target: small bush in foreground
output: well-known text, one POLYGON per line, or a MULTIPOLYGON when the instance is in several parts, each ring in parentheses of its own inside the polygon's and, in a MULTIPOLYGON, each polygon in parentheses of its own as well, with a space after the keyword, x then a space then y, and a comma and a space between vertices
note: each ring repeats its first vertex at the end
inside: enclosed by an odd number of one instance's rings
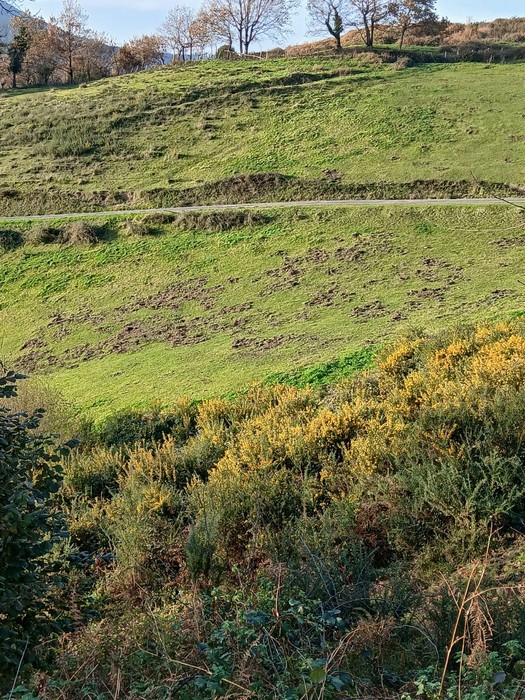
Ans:
MULTIPOLYGON (((4 407, 0 407, 0 461, 2 468, 0 483, 0 689, 9 687, 16 675, 18 665, 22 662, 35 662, 38 658, 38 644, 60 630, 56 591, 61 585, 56 564, 49 556, 53 548, 64 536, 64 524, 53 503, 53 495, 58 491, 60 474, 58 467, 59 457, 51 439, 35 435, 43 412, 37 411, 31 415, 15 413, 4 407)), ((16 396, 17 382, 24 377, 10 373, 0 377, 0 398, 7 399, 16 396)))

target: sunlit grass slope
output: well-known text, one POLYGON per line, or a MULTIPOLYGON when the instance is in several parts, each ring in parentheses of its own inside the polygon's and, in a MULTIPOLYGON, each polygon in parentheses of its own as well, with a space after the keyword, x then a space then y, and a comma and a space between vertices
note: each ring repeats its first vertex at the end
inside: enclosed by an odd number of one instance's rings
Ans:
POLYGON ((0 303, 1 355, 10 365, 45 377, 81 408, 99 416, 123 406, 170 400, 179 394, 201 397, 231 392, 273 373, 313 365, 367 347, 374 347, 415 325, 434 330, 461 322, 519 315, 525 310, 525 289, 523 285, 524 213, 513 207, 434 207, 276 211, 228 231, 184 229, 173 223, 154 227, 158 234, 138 237, 116 233, 123 225, 115 220, 107 222, 114 235, 93 246, 26 245, 0 257, 0 303))
MULTIPOLYGON (((87 87, 12 93, 0 100, 0 176, 3 190, 0 197, 0 212, 48 211, 146 203, 152 199, 143 193, 157 188, 170 190, 172 203, 185 200, 177 191, 238 176, 272 172, 318 185, 304 188, 305 195, 329 193, 335 181, 345 186, 387 183, 484 181, 522 185, 525 153, 522 125, 525 108, 525 67, 521 65, 427 65, 396 72, 391 65, 369 67, 349 58, 331 59, 307 58, 251 62, 202 62, 100 81, 87 87)), ((255 195, 241 186, 223 197, 239 201, 255 195)), ((276 199, 287 195, 277 187, 273 193, 276 199)), ((193 196, 204 203, 210 192, 193 196)))

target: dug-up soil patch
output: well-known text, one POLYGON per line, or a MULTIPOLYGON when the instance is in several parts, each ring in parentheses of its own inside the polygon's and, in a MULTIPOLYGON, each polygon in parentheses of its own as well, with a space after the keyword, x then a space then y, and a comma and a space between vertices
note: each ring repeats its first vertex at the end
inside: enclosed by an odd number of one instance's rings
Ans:
POLYGON ((499 240, 494 242, 494 245, 501 249, 508 249, 519 246, 525 246, 525 235, 520 237, 511 237, 503 238, 499 240))
POLYGON ((117 310, 121 315, 146 309, 153 310, 167 310, 178 311, 184 302, 198 302, 206 310, 212 309, 215 303, 215 295, 223 291, 224 287, 221 284, 211 288, 207 287, 208 280, 205 276, 200 278, 195 278, 170 285, 168 288, 143 299, 139 299, 121 307, 117 310))
POLYGON ((300 335, 288 334, 265 339, 251 338, 247 337, 235 339, 232 344, 232 349, 237 350, 244 351, 253 356, 264 354, 266 352, 274 349, 279 348, 299 339, 300 335))
POLYGON ((358 321, 366 322, 372 319, 388 316, 390 312, 381 301, 376 300, 362 306, 358 306, 353 309, 351 313, 358 321))

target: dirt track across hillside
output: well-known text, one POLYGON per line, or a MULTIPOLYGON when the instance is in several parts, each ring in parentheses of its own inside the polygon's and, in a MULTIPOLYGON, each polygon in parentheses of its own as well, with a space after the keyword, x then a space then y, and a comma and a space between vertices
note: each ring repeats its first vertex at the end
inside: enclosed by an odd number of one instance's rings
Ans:
POLYGON ((490 198, 428 199, 367 200, 363 199, 333 200, 314 200, 275 202, 202 205, 145 209, 118 210, 74 213, 0 217, 0 223, 12 221, 70 219, 107 216, 122 216, 155 214, 167 212, 173 213, 199 212, 229 210, 262 209, 312 207, 320 208, 341 207, 412 206, 451 206, 508 204, 525 208, 525 198, 508 198, 504 199, 490 198))

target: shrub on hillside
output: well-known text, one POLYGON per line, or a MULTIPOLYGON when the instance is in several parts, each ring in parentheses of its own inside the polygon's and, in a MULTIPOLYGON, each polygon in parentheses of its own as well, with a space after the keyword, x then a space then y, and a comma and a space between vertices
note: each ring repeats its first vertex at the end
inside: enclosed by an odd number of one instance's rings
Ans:
POLYGON ((83 221, 76 221, 69 224, 62 230, 60 243, 63 243, 75 245, 92 245, 97 243, 104 234, 104 228, 94 224, 83 221))
POLYGON ((392 65, 392 69, 398 71, 404 70, 408 68, 411 64, 411 60, 410 57, 406 56, 402 56, 402 57, 397 58, 393 64, 392 65))
POLYGON ((204 212, 189 212, 178 215, 174 222, 176 227, 183 230, 188 230, 217 232, 228 231, 237 228, 266 224, 269 219, 264 214, 250 211, 225 210, 206 213, 204 212))
POLYGON ((82 221, 75 221, 63 226, 58 226, 41 223, 34 225, 27 235, 28 242, 36 245, 47 244, 94 245, 105 235, 105 228, 94 224, 82 221))
POLYGON ((15 249, 20 246, 23 242, 23 238, 19 231, 4 229, 0 229, 0 251, 7 252, 11 251, 15 249))
POLYGON ((0 399, 0 406, 9 407, 13 412, 32 414, 38 410, 44 410, 38 428, 42 433, 57 435, 66 440, 77 434, 78 426, 72 407, 59 392, 51 387, 42 379, 29 378, 17 387, 17 396, 9 399, 9 403, 0 399))
POLYGON ((196 405, 184 403, 170 413, 126 414, 91 432, 91 443, 67 463, 63 501, 70 512, 72 540, 99 561, 111 551, 111 559, 96 574, 99 611, 108 619, 95 622, 68 640, 59 667, 60 693, 73 696, 90 682, 94 693, 150 692, 204 699, 232 687, 253 688, 253 697, 297 697, 326 687, 326 697, 364 693, 388 683, 415 696, 421 687, 428 697, 438 697, 444 664, 446 692, 452 699, 483 687, 483 698, 492 697, 495 680, 507 674, 501 697, 515 697, 525 653, 515 641, 525 635, 523 528, 525 517, 525 326, 519 322, 456 329, 433 337, 415 331, 384 351, 369 372, 321 389, 282 386, 256 387, 229 400, 216 398, 196 405), (488 550, 487 541, 496 552, 472 563, 472 556, 488 550), (105 434, 106 447, 92 445, 105 434), (114 674, 116 656, 121 675, 114 674))
POLYGON ((365 52, 357 52, 355 55, 355 59, 358 64, 365 67, 369 67, 373 68, 383 66, 383 61, 380 56, 376 53, 369 51, 365 52))
MULTIPOLYGON (((56 509, 53 498, 59 487, 60 472, 58 451, 51 440, 36 434, 42 414, 40 410, 32 414, 19 414, 0 406, 0 462, 2 466, 0 485, 0 689, 9 687, 15 677, 19 664, 34 661, 38 658, 37 648, 42 641, 60 630, 60 617, 57 610, 57 588, 62 586, 58 571, 58 563, 49 557, 51 550, 64 538, 64 523, 56 509)), ((16 396, 17 381, 23 377, 10 373, 0 377, 0 398, 7 399, 16 396)))
POLYGON ((152 235, 155 233, 155 229, 147 222, 143 219, 130 219, 123 225, 123 229, 124 234, 130 236, 143 237, 152 235))
POLYGON ((142 217, 142 221, 146 224, 154 226, 165 225, 171 224, 176 220, 177 216, 174 212, 159 212, 151 213, 147 214, 142 217))
POLYGON ((119 447, 132 445, 139 443, 147 446, 162 441, 165 436, 171 435, 180 443, 184 442, 193 434, 198 407, 190 401, 182 399, 169 410, 163 410, 156 408, 149 412, 142 412, 138 410, 124 410, 110 416, 96 425, 85 423, 81 437, 86 444, 96 444, 107 447, 119 447))
POLYGON ((27 241, 35 245, 46 244, 59 243, 61 238, 61 229, 55 226, 52 226, 46 223, 36 223, 30 230, 27 235, 27 241))
MULTIPOLYGON (((259 523, 272 527, 272 519, 261 515, 261 482, 269 489, 285 468, 292 491, 297 483, 303 501, 296 514, 311 511, 327 500, 344 497, 359 502, 373 489, 381 506, 383 539, 398 553, 413 554, 433 542, 441 548, 443 540, 457 539, 457 546, 473 553, 481 544, 490 526, 510 529, 525 518, 525 481, 523 474, 525 429, 522 418, 525 412, 525 334, 518 324, 501 324, 491 327, 481 327, 431 338, 416 336, 401 342, 386 354, 373 373, 338 386, 323 400, 315 393, 282 387, 274 388, 275 401, 241 420, 230 435, 226 451, 199 491, 199 502, 209 502, 221 510, 219 530, 223 544, 256 531, 259 523)), ((364 523, 365 510, 357 521, 364 533, 379 524, 364 523)))

